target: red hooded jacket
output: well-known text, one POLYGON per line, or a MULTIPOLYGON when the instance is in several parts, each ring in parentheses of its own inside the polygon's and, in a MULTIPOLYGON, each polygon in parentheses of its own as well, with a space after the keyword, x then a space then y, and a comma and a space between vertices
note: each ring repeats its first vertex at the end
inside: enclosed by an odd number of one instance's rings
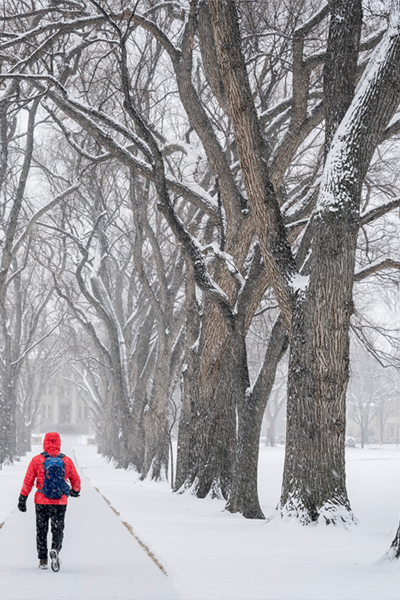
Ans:
MULTIPOLYGON (((68 501, 67 495, 62 495, 61 499, 50 499, 45 497, 43 493, 39 491, 43 487, 45 474, 44 473, 44 466, 45 458, 41 453, 33 458, 28 466, 21 491, 21 495, 28 496, 31 491, 36 478, 36 486, 37 490, 34 501, 37 504, 45 504, 66 505, 68 501)), ((76 469, 70 457, 64 456, 63 460, 65 467, 65 481, 69 480, 73 491, 80 491, 81 481, 76 469)), ((60 435, 56 432, 52 432, 45 435, 43 443, 43 449, 51 456, 59 456, 61 447, 61 440, 60 435)))

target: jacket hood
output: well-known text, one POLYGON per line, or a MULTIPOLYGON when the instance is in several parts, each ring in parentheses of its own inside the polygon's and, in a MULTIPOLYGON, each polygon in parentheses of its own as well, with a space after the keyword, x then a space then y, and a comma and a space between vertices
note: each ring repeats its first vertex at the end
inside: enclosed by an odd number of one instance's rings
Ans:
POLYGON ((52 456, 56 456, 60 453, 61 445, 61 440, 60 435, 56 432, 49 432, 51 433, 46 433, 43 442, 43 448, 48 454, 52 456))

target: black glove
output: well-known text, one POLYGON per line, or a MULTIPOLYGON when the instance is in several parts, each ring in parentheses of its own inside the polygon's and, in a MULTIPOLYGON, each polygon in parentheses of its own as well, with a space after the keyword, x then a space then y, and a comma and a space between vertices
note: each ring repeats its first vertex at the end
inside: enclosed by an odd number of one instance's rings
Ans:
POLYGON ((79 497, 80 495, 80 491, 76 491, 72 489, 70 491, 70 496, 73 497, 79 497))
POLYGON ((27 496, 20 494, 18 502, 18 509, 22 512, 26 512, 27 510, 26 501, 27 503, 27 496))

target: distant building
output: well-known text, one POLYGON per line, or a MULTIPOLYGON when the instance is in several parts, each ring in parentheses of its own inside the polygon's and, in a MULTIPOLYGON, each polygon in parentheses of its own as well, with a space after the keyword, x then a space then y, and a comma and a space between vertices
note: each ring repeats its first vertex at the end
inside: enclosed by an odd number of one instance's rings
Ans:
POLYGON ((90 434, 90 410, 88 406, 84 404, 78 393, 77 388, 71 380, 67 379, 60 374, 56 374, 53 378, 48 380, 43 388, 34 432, 39 434, 54 430, 60 433, 83 434, 90 434))

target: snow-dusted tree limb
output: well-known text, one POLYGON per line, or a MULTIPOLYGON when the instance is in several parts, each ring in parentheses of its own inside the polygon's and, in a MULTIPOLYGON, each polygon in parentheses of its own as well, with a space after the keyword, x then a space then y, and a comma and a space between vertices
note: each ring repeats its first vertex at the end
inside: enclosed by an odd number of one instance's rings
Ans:
POLYGON ((324 120, 324 104, 322 100, 313 108, 311 112, 299 125, 295 133, 287 134, 272 155, 270 163, 271 177, 276 188, 279 189, 283 181, 285 173, 290 163, 299 147, 316 127, 324 120))
MULTIPOLYGON (((378 45, 382 38, 387 28, 385 28, 373 34, 368 38, 359 43, 359 53, 374 49, 378 45)), ((322 52, 320 53, 316 53, 306 57, 304 62, 307 69, 313 69, 321 65, 325 62, 326 58, 326 52, 322 52)))
POLYGON ((96 393, 93 389, 90 383, 85 378, 86 370, 83 375, 79 370, 75 368, 75 372, 79 374, 82 378, 83 384, 79 383, 74 379, 66 378, 62 378, 67 381, 68 381, 76 387, 80 391, 84 393, 80 393, 81 397, 84 396, 85 400, 85 405, 87 401, 87 396, 89 399, 89 406, 93 409, 99 414, 102 408, 96 393))
MULTIPOLYGON (((180 64, 175 64, 175 71, 181 100, 189 117, 190 122, 201 139, 214 174, 218 179, 218 185, 222 195, 226 216, 228 223, 237 227, 243 217, 242 211, 246 211, 247 204, 237 187, 226 157, 214 132, 209 118, 197 94, 192 81, 192 53, 196 30, 197 8, 198 0, 192 0, 188 17, 182 39, 181 59, 180 64)), ((232 241, 228 240, 228 249, 232 241)))
MULTIPOLYGON (((297 150, 307 137, 323 120, 325 116, 325 110, 323 101, 313 108, 311 115, 307 115, 307 104, 309 99, 316 96, 309 93, 309 78, 311 70, 324 63, 328 57, 326 52, 303 58, 303 50, 304 36, 310 31, 308 24, 315 23, 313 18, 307 24, 294 32, 293 55, 293 70, 294 74, 293 85, 293 95, 265 113, 260 118, 261 122, 271 119, 290 108, 289 112, 282 118, 283 122, 290 116, 289 130, 276 149, 271 160, 271 176, 275 186, 279 189, 286 171, 297 150)), ((382 30, 358 46, 358 53, 375 47, 381 40, 385 30, 382 30)), ((316 16, 322 19, 329 13, 330 7, 324 6, 316 16)), ((272 129, 266 130, 269 134, 273 132, 273 124, 271 124, 272 129)), ((314 25, 319 23, 318 18, 314 25)))
MULTIPOLYGON (((164 311, 166 307, 165 299, 162 307, 147 277, 142 254, 144 242, 142 217, 145 209, 139 209, 135 191, 134 174, 131 172, 130 189, 130 197, 132 206, 132 210, 135 226, 135 235, 133 253, 135 264, 137 271, 139 280, 151 305, 158 324, 159 335, 165 338, 165 318, 164 311)), ((162 264, 159 265, 163 274, 164 281, 161 281, 162 295, 166 293, 165 271, 162 264)), ((162 262, 162 257, 158 257, 160 258, 162 262)))
POLYGON ((192 1, 189 15, 184 30, 182 38, 181 49, 176 48, 154 22, 145 20, 135 15, 133 20, 153 34, 164 47, 170 56, 174 68, 181 100, 191 123, 199 137, 205 150, 214 174, 219 180, 219 185, 224 196, 227 215, 228 220, 240 218, 240 211, 245 205, 245 201, 238 190, 228 164, 226 157, 214 132, 210 121, 192 83, 192 50, 194 41, 197 1, 192 1))
MULTIPOLYGON (((55 331, 60 325, 62 318, 53 327, 36 341, 29 346, 28 348, 24 349, 23 353, 12 363, 11 363, 13 367, 18 367, 32 350, 39 345, 55 331)), ((51 294, 53 291, 51 289, 51 294)))
POLYGON ((8 41, 0 45, 0 53, 18 44, 22 44, 25 42, 30 42, 32 38, 55 30, 60 36, 68 32, 75 31, 104 21, 104 17, 97 16, 93 17, 92 16, 65 22, 60 21, 56 21, 45 24, 39 25, 21 34, 17 34, 8 41))
POLYGON ((23 232, 13 246, 12 251, 15 254, 19 249, 25 240, 30 234, 34 227, 37 222, 43 215, 65 199, 68 195, 74 192, 79 188, 78 184, 76 184, 71 186, 56 196, 49 202, 36 212, 30 219, 25 228, 23 232))
POLYGON ((31 10, 23 13, 20 12, 16 15, 5 15, 3 14, 0 18, 0 22, 7 22, 14 21, 21 18, 28 19, 34 17, 41 17, 55 12, 63 16, 75 16, 82 15, 82 10, 78 10, 83 8, 77 4, 74 5, 77 10, 70 9, 66 9, 60 6, 54 5, 49 5, 47 8, 31 10))
POLYGON ((154 176, 154 182, 159 200, 158 208, 163 214, 179 242, 184 245, 186 251, 192 260, 195 272, 196 281, 200 288, 217 304, 228 323, 232 325, 233 313, 228 298, 221 288, 213 281, 209 274, 203 257, 197 242, 184 226, 177 216, 174 209, 169 195, 165 173, 163 157, 155 139, 136 109, 133 102, 130 89, 126 42, 121 32, 120 37, 121 59, 121 77, 126 109, 134 121, 144 140, 151 150, 153 157, 152 165, 154 176))
MULTIPOLYGON (((142 251, 144 239, 143 232, 151 245, 157 270, 157 277, 159 285, 161 300, 164 307, 167 307, 168 285, 166 275, 166 267, 159 243, 153 230, 148 221, 146 210, 147 208, 147 203, 142 201, 140 204, 137 200, 135 190, 135 175, 131 170, 130 183, 130 193, 131 201, 135 223, 135 231, 137 238, 135 236, 135 251, 141 275, 146 281, 146 286, 150 286, 147 279, 143 265, 142 255, 142 251)), ((153 310, 157 311, 153 305, 153 310)))
POLYGON ((271 177, 276 189, 280 188, 286 171, 296 151, 309 134, 322 120, 324 115, 322 102, 314 108, 311 115, 307 115, 307 110, 309 98, 310 76, 314 65, 309 63, 304 57, 304 45, 307 35, 327 17, 331 9, 327 2, 322 8, 305 23, 294 31, 293 36, 293 74, 291 108, 288 130, 271 158, 271 177))
POLYGON ((177 216, 171 204, 159 203, 159 210, 163 213, 179 242, 183 245, 193 264, 196 283, 204 293, 212 299, 220 309, 226 319, 228 324, 232 324, 234 317, 234 313, 228 298, 221 288, 213 281, 209 274, 201 247, 193 236, 191 236, 177 216))
POLYGON ((221 250, 216 242, 215 242, 202 248, 202 252, 206 257, 211 256, 215 257, 221 264, 223 264, 235 280, 239 290, 243 288, 245 281, 241 273, 235 264, 233 256, 228 253, 221 250))
POLYGON ((295 37, 303 37, 307 35, 325 19, 329 14, 331 10, 330 2, 326 2, 323 6, 304 23, 296 29, 294 33, 295 37))
MULTIPOLYGON (((44 76, 26 75, 10 76, 0 74, 0 79, 15 78, 29 81, 42 92, 46 92, 48 97, 66 114, 79 124, 99 142, 103 147, 107 149, 114 158, 116 158, 129 167, 133 167, 152 181, 154 180, 154 173, 148 164, 133 155, 129 148, 121 145, 108 133, 107 133, 91 118, 81 112, 78 107, 70 104, 68 95, 66 91, 54 77, 44 76), (41 80, 47 81, 59 88, 62 94, 44 88, 40 83, 41 80)), ((183 184, 166 176, 166 181, 168 186, 171 191, 183 197, 208 214, 214 220, 218 219, 216 210, 214 209, 213 200, 209 195, 196 184, 183 184)))
POLYGON ((360 219, 360 226, 364 226, 372 222, 396 208, 400 207, 400 196, 384 204, 365 213, 361 214, 360 219))
POLYGON ((354 281, 358 282, 363 280, 368 277, 383 270, 400 270, 400 262, 392 260, 388 258, 382 261, 378 261, 356 272, 354 276, 354 281))
POLYGON ((292 108, 291 117, 289 125, 289 131, 292 132, 300 126, 306 118, 310 79, 310 68, 307 69, 304 59, 304 44, 306 36, 327 17, 330 11, 330 6, 327 2, 322 8, 305 23, 294 31, 293 36, 293 57, 292 108))
MULTIPOLYGON (((393 0, 391 16, 388 28, 381 42, 374 52, 369 65, 357 87, 354 99, 336 133, 328 161, 322 178, 320 195, 315 215, 327 210, 333 212, 338 208, 343 209, 346 205, 346 198, 351 198, 348 191, 361 184, 371 159, 386 123, 390 121, 398 106, 400 95, 400 71, 399 67, 400 43, 400 25, 397 18, 400 13, 400 0, 393 0), (343 176, 341 195, 331 193, 334 182, 331 169, 343 176)), ((352 210, 350 202, 348 209, 352 210)))
MULTIPOLYGON (((255 295, 255 289, 259 284, 259 278, 261 274, 265 269, 261 256, 260 247, 258 243, 255 243, 251 248, 243 269, 243 280, 237 296, 236 310, 237 314, 245 316, 252 299, 255 295)), ((249 323, 244 321, 243 325, 247 334, 249 323)))
POLYGON ((382 134, 380 140, 381 143, 387 140, 400 133, 400 119, 396 119, 392 124, 388 126, 384 132, 382 134))
POLYGON ((291 283, 297 271, 287 238, 275 191, 272 184, 264 157, 265 146, 255 108, 241 48, 239 28, 235 4, 230 0, 209 0, 220 68, 237 144, 241 170, 251 209, 255 219, 256 229, 264 261, 271 274, 272 284, 283 314, 288 330, 290 330, 293 298, 293 290, 291 283))

